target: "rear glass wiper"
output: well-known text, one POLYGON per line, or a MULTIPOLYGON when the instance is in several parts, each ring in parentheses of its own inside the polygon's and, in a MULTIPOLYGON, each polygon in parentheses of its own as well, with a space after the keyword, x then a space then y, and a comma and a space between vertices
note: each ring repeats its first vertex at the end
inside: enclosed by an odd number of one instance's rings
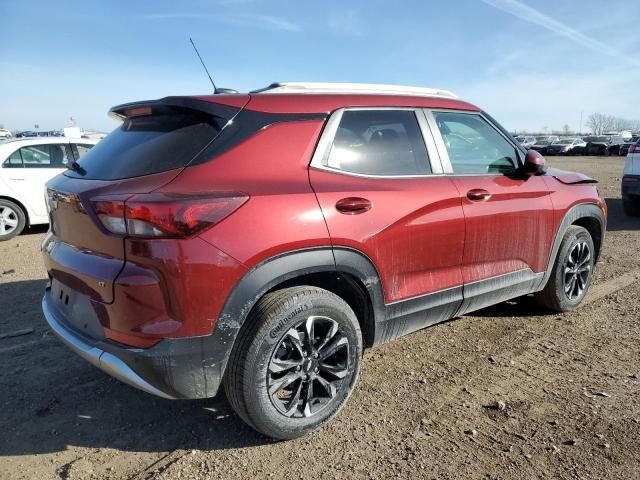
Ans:
POLYGON ((81 175, 85 175, 86 173, 85 169, 80 166, 78 162, 74 160, 75 161, 67 162, 64 164, 66 168, 77 173, 81 175))

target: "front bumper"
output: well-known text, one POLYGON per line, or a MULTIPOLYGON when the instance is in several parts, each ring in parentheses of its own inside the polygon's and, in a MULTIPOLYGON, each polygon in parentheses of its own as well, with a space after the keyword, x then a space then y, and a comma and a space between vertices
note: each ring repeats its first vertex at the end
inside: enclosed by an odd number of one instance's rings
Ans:
POLYGON ((144 349, 127 347, 107 339, 97 340, 77 331, 52 297, 51 290, 47 288, 42 303, 42 309, 47 322, 52 330, 67 347, 98 368, 121 381, 153 395, 169 399, 184 399, 207 398, 215 396, 220 385, 226 361, 226 348, 216 348, 220 342, 215 335, 176 339, 166 339, 150 348, 144 349))

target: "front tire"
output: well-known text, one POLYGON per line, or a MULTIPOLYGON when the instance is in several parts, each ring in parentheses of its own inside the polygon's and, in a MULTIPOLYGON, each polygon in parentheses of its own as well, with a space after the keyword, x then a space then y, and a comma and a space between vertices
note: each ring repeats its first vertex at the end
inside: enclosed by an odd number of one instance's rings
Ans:
POLYGON ((337 414, 349 397, 358 379, 362 350, 362 334, 355 314, 345 301, 327 290, 309 286, 282 289, 265 295, 254 307, 239 335, 230 357, 224 379, 225 391, 231 405, 239 416, 254 429, 275 439, 293 439, 318 428, 337 414))
POLYGON ((574 309, 581 303, 590 287, 595 259, 595 251, 593 241, 588 231, 583 227, 571 225, 565 233, 557 255, 553 269, 546 285, 543 290, 535 295, 536 300, 542 305, 554 311, 562 312, 574 309))
POLYGON ((26 218, 24 212, 18 205, 11 201, 3 199, 0 199, 0 241, 6 241, 20 234, 24 230, 26 223, 26 218))

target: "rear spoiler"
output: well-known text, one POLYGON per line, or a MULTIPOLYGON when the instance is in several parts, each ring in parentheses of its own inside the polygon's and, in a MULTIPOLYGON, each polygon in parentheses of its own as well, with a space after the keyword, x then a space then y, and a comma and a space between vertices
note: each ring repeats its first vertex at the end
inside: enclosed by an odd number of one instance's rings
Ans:
POLYGON ((247 94, 246 99, 242 98, 237 98, 242 96, 234 95, 234 101, 227 101, 231 98, 213 98, 210 101, 192 97, 185 97, 171 96, 156 100, 150 100, 127 103, 115 106, 110 109, 109 115, 117 119, 122 120, 134 116, 151 114, 154 108, 175 108, 188 109, 208 113, 227 120, 233 119, 244 107, 250 98, 247 94))

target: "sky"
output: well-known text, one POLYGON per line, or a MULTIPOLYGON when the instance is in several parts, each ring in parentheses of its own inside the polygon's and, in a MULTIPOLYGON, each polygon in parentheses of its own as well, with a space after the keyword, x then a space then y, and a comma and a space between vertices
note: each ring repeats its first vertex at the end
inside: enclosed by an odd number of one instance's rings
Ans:
POLYGON ((403 84, 447 89, 484 109, 511 131, 579 128, 582 113, 584 131, 588 114, 600 112, 633 120, 640 119, 640 30, 637 26, 637 0, 588 0, 538 1, 530 0, 362 1, 226 0, 136 1, 0 0, 0 125, 10 129, 57 129, 68 125, 71 116, 82 128, 109 131, 118 125, 106 114, 111 106, 130 101, 159 98, 170 95, 208 94, 213 90, 187 39, 194 39, 218 86, 245 91, 261 88, 275 81, 313 81, 403 84))

